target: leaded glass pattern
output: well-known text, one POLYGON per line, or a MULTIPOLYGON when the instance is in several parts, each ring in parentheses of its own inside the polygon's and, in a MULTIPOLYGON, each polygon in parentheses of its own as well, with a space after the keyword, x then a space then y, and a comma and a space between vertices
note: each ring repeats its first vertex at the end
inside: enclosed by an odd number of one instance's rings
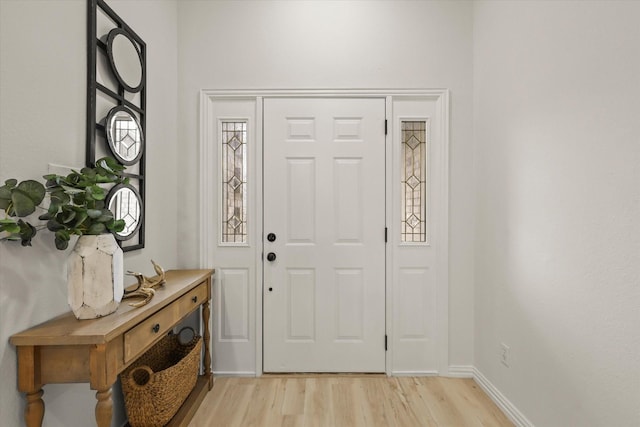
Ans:
POLYGON ((222 121, 222 128, 222 243, 247 243, 247 150, 246 146, 247 136, 247 123, 242 121, 222 121))
POLYGON ((124 239, 130 238, 140 225, 141 211, 141 200, 137 192, 133 187, 127 185, 125 186, 119 186, 111 199, 109 203, 109 208, 113 213, 115 218, 124 220, 125 224, 124 229, 116 234, 124 239))
POLYGON ((141 142, 140 129, 138 124, 132 119, 128 118, 124 119, 116 118, 114 125, 115 136, 114 141, 115 148, 121 157, 127 160, 135 159, 140 149, 141 142))
POLYGON ((427 169, 426 165, 427 161, 427 125, 426 121, 401 121, 401 156, 403 163, 401 173, 401 192, 402 196, 401 205, 401 242, 426 242, 427 231, 426 226, 426 195, 427 187, 426 179, 427 169))

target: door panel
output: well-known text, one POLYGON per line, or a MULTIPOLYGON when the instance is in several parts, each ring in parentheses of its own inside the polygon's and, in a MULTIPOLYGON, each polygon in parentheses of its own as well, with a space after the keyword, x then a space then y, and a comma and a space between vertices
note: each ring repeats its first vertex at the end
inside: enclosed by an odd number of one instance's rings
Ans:
POLYGON ((264 105, 264 232, 276 234, 275 242, 264 240, 264 372, 385 372, 384 336, 385 332, 385 137, 384 133, 385 99, 305 98, 266 98, 264 105), (275 253, 275 259, 268 261, 267 253, 275 253))

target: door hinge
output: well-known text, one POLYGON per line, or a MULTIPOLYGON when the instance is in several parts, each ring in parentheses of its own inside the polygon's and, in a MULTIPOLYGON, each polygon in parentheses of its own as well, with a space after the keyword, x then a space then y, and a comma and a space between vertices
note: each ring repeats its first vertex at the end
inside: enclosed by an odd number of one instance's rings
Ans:
POLYGON ((389 228, 385 227, 384 234, 384 240, 386 244, 388 241, 388 229, 389 228))
POLYGON ((388 351, 388 342, 387 335, 385 335, 384 344, 385 351, 388 351))
POLYGON ((387 135, 388 130, 387 121, 385 118, 384 129, 385 135, 387 135))

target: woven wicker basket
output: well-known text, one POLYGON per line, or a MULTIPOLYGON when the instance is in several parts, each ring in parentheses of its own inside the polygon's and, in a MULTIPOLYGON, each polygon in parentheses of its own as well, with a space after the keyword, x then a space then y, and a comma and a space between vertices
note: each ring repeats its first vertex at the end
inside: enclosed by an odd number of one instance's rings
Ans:
POLYGON ((202 343, 201 337, 196 335, 192 328, 184 328, 193 331, 193 339, 185 344, 181 343, 179 338, 183 330, 178 334, 170 334, 164 337, 124 371, 120 375, 126 409, 130 426, 135 427, 158 427, 165 426, 173 417, 195 386, 198 376, 202 343))

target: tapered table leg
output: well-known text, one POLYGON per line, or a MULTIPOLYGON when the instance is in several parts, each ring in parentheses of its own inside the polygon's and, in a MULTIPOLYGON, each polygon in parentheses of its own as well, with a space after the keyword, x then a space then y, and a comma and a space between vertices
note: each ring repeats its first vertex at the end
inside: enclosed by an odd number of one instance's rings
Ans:
POLYGON ((42 399, 43 393, 43 389, 38 390, 33 392, 27 392, 26 397, 27 405, 24 413, 26 425, 29 427, 41 427, 43 420, 45 407, 42 399))
POLYGON ((110 427, 111 425, 113 405, 111 387, 104 390, 98 390, 96 393, 97 405, 96 403, 95 412, 96 422, 98 427, 110 427))

